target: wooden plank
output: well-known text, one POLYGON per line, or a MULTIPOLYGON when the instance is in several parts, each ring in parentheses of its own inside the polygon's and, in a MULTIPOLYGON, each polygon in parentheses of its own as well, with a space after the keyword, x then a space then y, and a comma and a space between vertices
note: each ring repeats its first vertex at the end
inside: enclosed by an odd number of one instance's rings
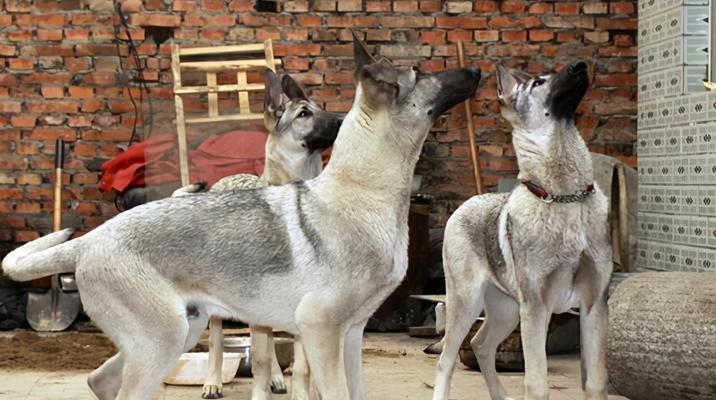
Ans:
POLYGON ((183 101, 179 95, 175 95, 175 104, 177 124, 178 145, 180 166, 180 174, 182 187, 189 184, 189 175, 187 151, 187 145, 185 123, 189 121, 185 119, 183 101))
MULTIPOLYGON (((251 114, 249 98, 249 93, 246 91, 238 91, 239 106, 239 110, 241 114, 251 114)), ((237 85, 247 85, 247 75, 245 71, 241 71, 237 73, 237 85)))
POLYGON ((187 124, 200 123, 206 123, 224 121, 249 120, 256 120, 263 119, 263 113, 253 113, 249 114, 240 114, 222 115, 215 117, 201 117, 185 119, 187 124))
POLYGON ((446 295, 410 295, 410 298, 432 302, 439 303, 444 303, 446 300, 446 295))
MULTIPOLYGON (((218 93, 210 92, 208 95, 208 115, 211 117, 215 117, 219 115, 218 110, 218 93)), ((208 72, 207 75, 207 86, 211 87, 213 86, 217 86, 217 77, 215 72, 208 72)))
POLYGON ((276 72, 276 66, 281 64, 281 60, 277 63, 274 57, 273 49, 272 44, 272 39, 268 39, 263 44, 264 48, 266 64, 268 68, 275 72, 276 72))
MULTIPOLYGON (((219 61, 204 61, 182 62, 180 64, 181 68, 186 69, 190 69, 204 71, 238 70, 254 70, 260 67, 269 67, 265 59, 258 59, 256 60, 241 60, 219 61)), ((280 60, 276 60, 276 64, 281 64, 280 60)))
POLYGON ((179 56, 179 51, 180 51, 179 47, 176 43, 172 41, 171 46, 171 66, 173 78, 173 84, 175 91, 179 88, 181 88, 181 72, 179 56))
POLYGON ((435 325, 425 325, 423 326, 412 326, 408 327, 408 335, 412 337, 434 337, 438 335, 435 325))
POLYGON ((209 55, 216 54, 238 53, 259 52, 264 51, 264 44, 259 43, 257 44, 229 45, 229 46, 201 47, 184 48, 180 50, 179 55, 184 56, 209 55))
POLYGON ((240 91, 261 91, 265 90, 265 84, 261 83, 251 83, 253 84, 235 85, 219 85, 211 87, 207 86, 186 86, 175 90, 175 94, 188 94, 211 93, 231 92, 240 91))

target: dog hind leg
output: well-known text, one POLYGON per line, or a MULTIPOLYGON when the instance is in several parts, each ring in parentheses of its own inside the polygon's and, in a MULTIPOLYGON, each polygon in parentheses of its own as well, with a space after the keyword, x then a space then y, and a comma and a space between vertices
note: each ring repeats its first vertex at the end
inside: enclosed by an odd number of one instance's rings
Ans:
POLYGON ((121 352, 119 352, 107 360, 98 368, 90 373, 87 382, 93 396, 98 400, 115 400, 122 384, 121 376, 123 367, 123 360, 121 352))
POLYGON ((273 334, 271 334, 270 354, 271 358, 271 379, 270 386, 272 394, 286 394, 287 392, 283 372, 277 358, 275 347, 273 339, 273 334))
POLYGON ((506 392, 496 372, 495 361, 497 347, 515 329, 519 322, 519 307, 518 303, 491 284, 487 284, 485 291, 485 321, 470 343, 480 365, 480 369, 488 387, 492 400, 508 400, 506 392))
POLYGON ((223 344, 224 338, 222 326, 222 321, 220 317, 210 317, 209 322, 209 372, 203 386, 202 394, 202 398, 207 399, 214 399, 223 397, 223 383, 221 378, 221 374, 223 362, 223 344))
MULTIPOLYGON (((433 396, 433 400, 447 400, 449 395, 450 384, 459 349, 464 339, 467 335, 473 323, 479 316, 483 308, 483 303, 482 292, 473 297, 468 292, 467 297, 457 293, 455 290, 448 290, 446 301, 446 324, 443 349, 438 362, 433 396)), ((482 286, 482 282, 480 282, 477 287, 482 286)))
POLYGON ((606 363, 607 331, 608 325, 606 291, 612 266, 610 253, 601 253, 597 261, 586 255, 582 258, 580 267, 575 277, 576 285, 581 296, 580 310, 581 352, 583 390, 587 400, 607 400, 607 391, 608 381, 606 363))
POLYGON ((274 350, 273 341, 273 333, 271 328, 260 326, 251 326, 252 373, 254 378, 251 400, 266 400, 271 399, 271 355, 274 350))
POLYGON ((310 371, 303 346, 301 342, 300 336, 294 336, 294 358, 292 378, 292 400, 310 400, 310 371))

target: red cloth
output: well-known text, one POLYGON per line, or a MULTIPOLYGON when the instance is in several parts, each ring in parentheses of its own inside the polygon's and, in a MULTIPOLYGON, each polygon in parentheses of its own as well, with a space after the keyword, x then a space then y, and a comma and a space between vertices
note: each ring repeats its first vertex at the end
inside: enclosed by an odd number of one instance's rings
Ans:
MULTIPOLYGON (((102 165, 102 178, 100 182, 100 189, 107 192, 113 190, 121 193, 131 188, 166 184, 180 181, 178 149, 175 135, 157 135, 143 142, 134 144, 126 151, 102 165)), ((223 134, 210 136, 197 148, 188 151, 190 182, 207 182, 210 186, 225 176, 241 173, 260 175, 263 171, 267 133, 254 131, 232 131, 223 134)))

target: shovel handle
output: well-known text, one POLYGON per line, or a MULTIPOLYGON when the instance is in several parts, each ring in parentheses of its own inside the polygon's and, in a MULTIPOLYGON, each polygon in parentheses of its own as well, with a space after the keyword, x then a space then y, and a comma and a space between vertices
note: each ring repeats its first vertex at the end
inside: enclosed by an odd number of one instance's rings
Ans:
POLYGON ((65 153, 64 148, 64 140, 59 138, 56 142, 55 163, 55 175, 54 198, 53 226, 53 230, 57 231, 61 229, 61 215, 62 193, 62 172, 64 164, 65 153))

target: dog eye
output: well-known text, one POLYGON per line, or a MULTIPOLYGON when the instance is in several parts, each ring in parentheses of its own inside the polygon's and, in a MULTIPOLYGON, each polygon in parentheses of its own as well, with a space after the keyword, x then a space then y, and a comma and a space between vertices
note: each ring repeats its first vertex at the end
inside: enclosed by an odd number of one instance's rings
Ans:
POLYGON ((545 80, 540 78, 541 79, 535 79, 533 83, 532 88, 535 88, 540 86, 545 83, 545 80))
POLYGON ((311 116, 313 114, 309 111, 307 110, 303 110, 299 113, 298 118, 306 118, 311 116))

